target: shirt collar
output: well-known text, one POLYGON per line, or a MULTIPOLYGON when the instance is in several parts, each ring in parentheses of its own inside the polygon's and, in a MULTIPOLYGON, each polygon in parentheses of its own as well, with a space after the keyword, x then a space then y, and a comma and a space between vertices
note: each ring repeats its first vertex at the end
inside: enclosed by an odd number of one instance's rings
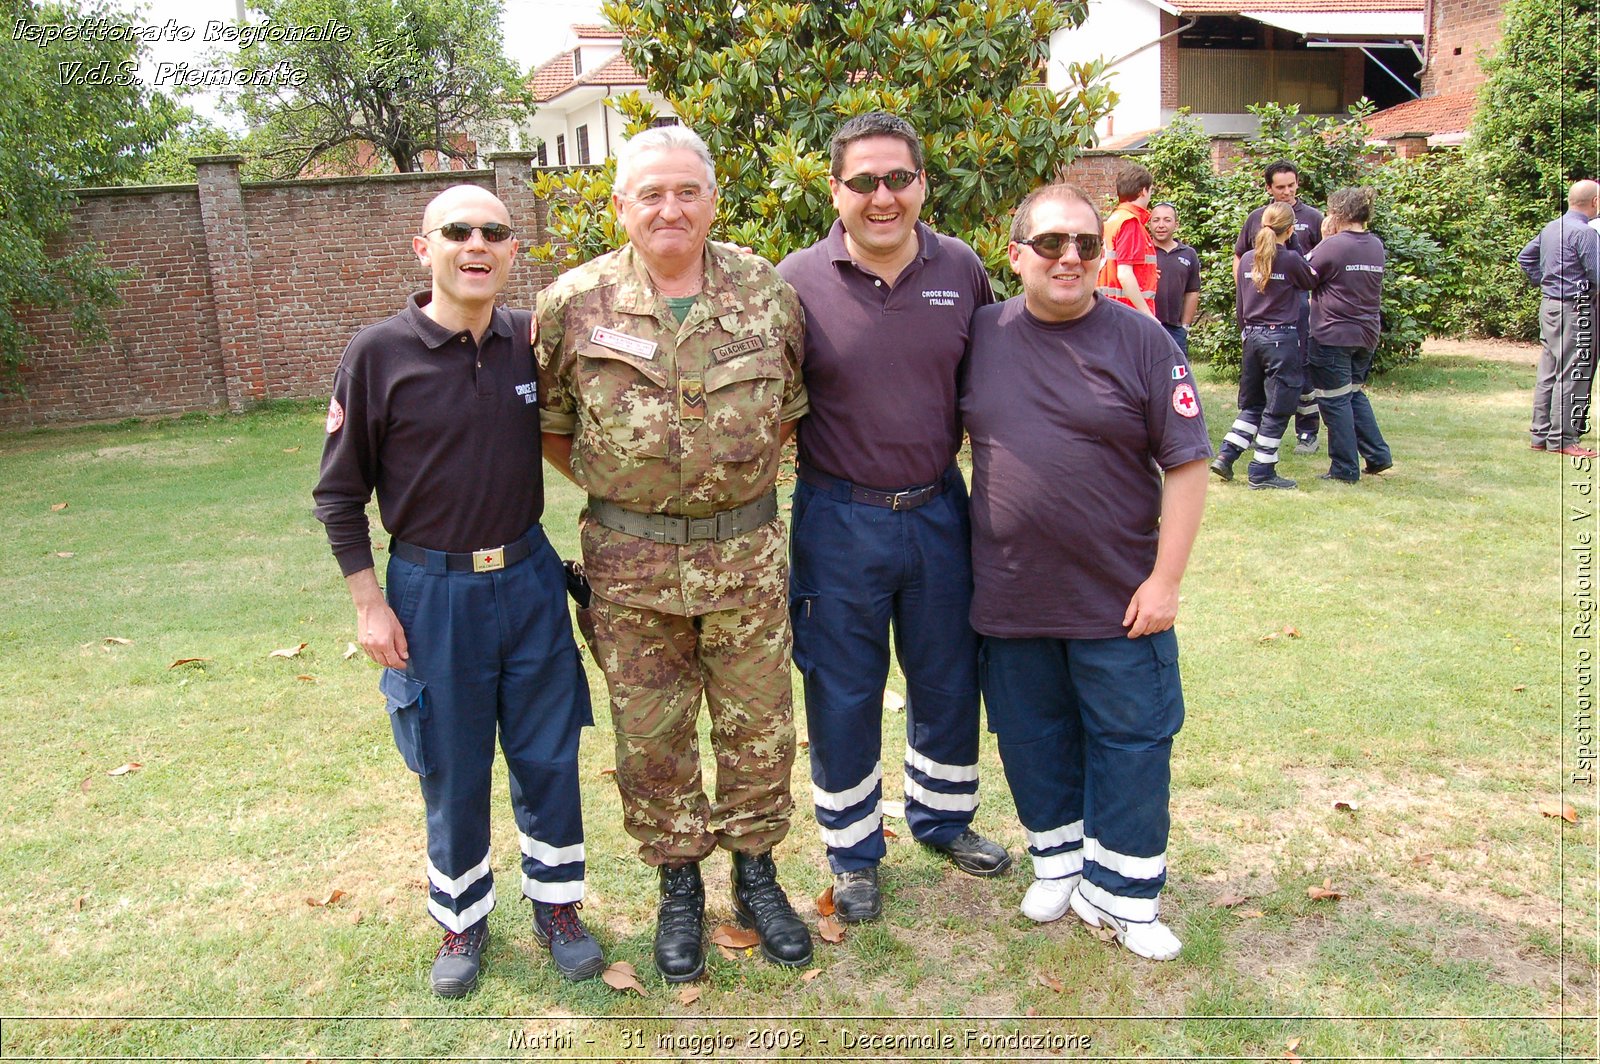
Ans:
MULTIPOLYGON (((431 290, 424 290, 412 294, 408 299, 405 311, 406 320, 418 338, 431 350, 437 350, 458 339, 466 330, 451 330, 428 316, 423 309, 432 299, 431 290)), ((493 309, 486 335, 508 337, 512 335, 509 313, 504 307, 497 306, 493 309)))
MULTIPOLYGON (((620 312, 652 316, 657 312, 657 294, 652 285, 644 262, 630 243, 618 250, 615 270, 616 286, 613 306, 620 312)), ((718 316, 738 311, 740 304, 735 288, 720 260, 723 254, 737 254, 731 251, 724 252, 708 240, 701 256, 704 275, 700 303, 708 308, 710 316, 718 316)), ((698 306, 691 314, 698 313, 698 306)))
MULTIPOLYGON (((841 221, 837 217, 822 243, 830 261, 837 263, 853 261, 845 237, 845 231, 841 221)), ((919 220, 915 229, 918 241, 918 252, 912 262, 926 262, 939 256, 943 252, 936 235, 929 226, 919 220)))

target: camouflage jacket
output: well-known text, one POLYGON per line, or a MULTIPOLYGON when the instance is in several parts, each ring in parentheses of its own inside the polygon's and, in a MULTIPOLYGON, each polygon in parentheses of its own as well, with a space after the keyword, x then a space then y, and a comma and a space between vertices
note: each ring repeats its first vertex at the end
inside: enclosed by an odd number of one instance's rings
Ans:
MULTIPOLYGON (((704 289, 680 327, 630 245, 568 272, 539 294, 537 308, 542 431, 575 436, 571 464, 576 481, 592 495, 637 512, 700 517, 755 501, 774 487, 781 453, 780 425, 804 415, 808 403, 801 376, 803 314, 798 298, 768 262, 724 245, 707 244, 704 289)), ((686 616, 751 604, 785 591, 785 554, 781 522, 720 543, 660 544, 601 527, 585 515, 581 525, 585 565, 596 593, 614 602, 686 616)))

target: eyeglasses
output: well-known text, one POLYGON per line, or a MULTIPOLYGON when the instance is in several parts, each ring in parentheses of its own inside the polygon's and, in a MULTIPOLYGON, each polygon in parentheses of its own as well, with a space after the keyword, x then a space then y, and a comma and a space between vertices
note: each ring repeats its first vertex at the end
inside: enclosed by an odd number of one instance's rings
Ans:
POLYGON ((880 183, 892 192, 903 190, 915 181, 921 173, 921 170, 897 169, 878 175, 863 173, 841 181, 844 186, 859 194, 872 195, 880 183))
POLYGON ((1052 233, 1041 234, 1032 238, 1020 239, 1014 242, 1031 247, 1039 255, 1048 259, 1059 259, 1069 244, 1076 248, 1080 260, 1087 261, 1099 257, 1102 250, 1102 236, 1098 233, 1052 233))
POLYGON ((715 190, 707 190, 694 186, 673 190, 649 189, 639 194, 624 194, 633 201, 648 208, 660 207, 670 195, 681 205, 691 205, 710 198, 715 190))
POLYGON ((474 231, 481 232, 483 239, 489 243, 497 243, 512 237, 515 231, 511 226, 499 223, 488 223, 476 226, 458 222, 443 224, 426 232, 425 236, 437 231, 448 241, 462 243, 470 240, 474 231))

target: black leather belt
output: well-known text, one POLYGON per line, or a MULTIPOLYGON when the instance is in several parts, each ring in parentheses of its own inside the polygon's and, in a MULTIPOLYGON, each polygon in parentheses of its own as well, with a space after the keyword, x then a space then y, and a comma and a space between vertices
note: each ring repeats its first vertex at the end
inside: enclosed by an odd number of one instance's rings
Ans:
POLYGON ((836 478, 802 465, 796 471, 798 479, 817 488, 830 492, 848 488, 850 501, 895 510, 910 510, 920 507, 943 493, 945 486, 943 478, 928 485, 897 492, 888 492, 867 488, 836 478))
POLYGON ((1296 325, 1292 324, 1285 325, 1249 325, 1242 328, 1241 332, 1246 335, 1251 334, 1274 331, 1298 331, 1296 325))
POLYGON ((390 545, 390 554, 417 565, 427 565, 428 553, 443 554, 449 571, 485 572, 501 570, 530 556, 531 548, 527 537, 500 547, 487 548, 472 552, 431 552, 426 549, 394 539, 390 545))
POLYGON ((778 509, 775 491, 769 491, 766 495, 748 504, 702 517, 693 517, 632 511, 605 500, 590 497, 587 511, 590 518, 607 528, 656 542, 682 546, 694 541, 724 541, 762 527, 776 518, 778 509))

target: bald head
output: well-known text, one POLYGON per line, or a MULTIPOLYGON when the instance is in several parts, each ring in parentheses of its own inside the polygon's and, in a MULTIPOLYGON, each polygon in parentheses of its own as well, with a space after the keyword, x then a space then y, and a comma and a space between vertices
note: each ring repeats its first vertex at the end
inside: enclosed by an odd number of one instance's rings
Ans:
POLYGON ((499 198, 479 186, 462 184, 450 187, 437 195, 429 202, 425 210, 422 223, 422 232, 427 233, 441 224, 450 214, 458 209, 469 210, 482 214, 481 222, 497 221, 506 224, 511 223, 508 210, 499 198))
POLYGON ((1596 216, 1600 203, 1600 183, 1588 179, 1575 182, 1570 188, 1568 198, 1569 208, 1584 213, 1592 219, 1596 216))

